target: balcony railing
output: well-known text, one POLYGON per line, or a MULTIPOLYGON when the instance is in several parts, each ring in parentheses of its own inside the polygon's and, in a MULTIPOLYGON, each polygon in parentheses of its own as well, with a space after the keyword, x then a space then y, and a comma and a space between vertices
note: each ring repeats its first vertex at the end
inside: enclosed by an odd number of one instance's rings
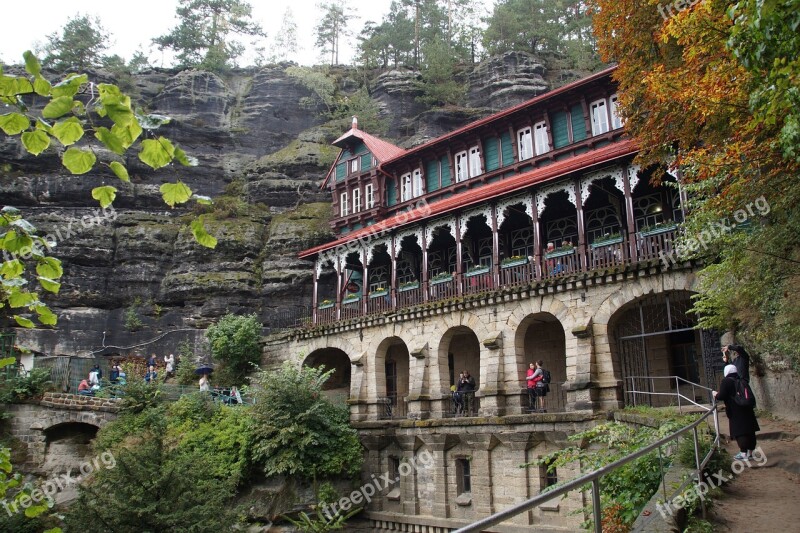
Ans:
POLYGON ((336 304, 331 297, 325 300, 316 309, 314 324, 320 325, 367 315, 380 314, 425 303, 449 299, 464 295, 483 293, 503 288, 530 284, 595 270, 616 267, 638 262, 659 260, 672 253, 673 243, 677 230, 676 226, 663 226, 658 228, 637 233, 633 240, 633 247, 627 238, 623 237, 602 240, 586 246, 544 252, 535 258, 523 258, 506 261, 499 265, 484 267, 474 267, 461 273, 440 273, 423 282, 404 282, 394 287, 372 293, 365 296, 349 297, 336 304))

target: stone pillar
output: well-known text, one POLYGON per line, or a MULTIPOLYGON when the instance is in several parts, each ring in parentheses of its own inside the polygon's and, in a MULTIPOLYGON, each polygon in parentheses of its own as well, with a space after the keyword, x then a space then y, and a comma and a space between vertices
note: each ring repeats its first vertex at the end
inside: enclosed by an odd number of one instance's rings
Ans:
POLYGON ((499 441, 492 435, 484 433, 475 435, 465 434, 461 440, 472 450, 470 463, 472 506, 474 519, 491 515, 496 511, 493 499, 493 475, 491 461, 491 450, 498 445, 499 441))
POLYGON ((568 332, 565 337, 566 357, 566 366, 567 380, 564 386, 567 394, 567 401, 566 410, 571 411, 593 409, 595 405, 595 398, 593 389, 596 384, 594 380, 594 352, 592 328, 592 322, 589 318, 586 324, 578 324, 569 329, 565 323, 565 328, 568 332))
POLYGON ((409 363, 409 383, 408 406, 407 417, 413 419, 423 419, 428 418, 431 414, 431 399, 430 395, 425 393, 425 386, 429 381, 428 377, 429 353, 428 344, 426 343, 420 346, 413 346, 408 350, 411 357, 409 363))
MULTIPOLYGON (((366 456, 362 470, 362 483, 366 485, 373 482, 372 474, 376 477, 381 476, 384 472, 382 457, 381 451, 385 449, 390 443, 391 439, 385 436, 380 436, 371 435, 367 436, 361 436, 361 443, 366 449, 366 456)), ((386 491, 382 491, 380 495, 376 493, 371 502, 367 505, 367 509, 371 511, 379 511, 383 510, 385 502, 384 501, 386 491)))
POLYGON ((480 341, 482 346, 480 356, 481 366, 480 373, 481 381, 477 395, 480 399, 480 408, 479 415, 484 416, 497 416, 505 414, 503 371, 503 353, 502 332, 495 332, 489 337, 480 341))
MULTIPOLYGON (((517 433, 499 433, 494 436, 502 446, 497 459, 501 463, 502 472, 494 471, 493 475, 502 479, 502 484, 496 487, 493 503, 497 510, 505 509, 534 497, 534 491, 529 482, 530 474, 529 469, 518 468, 527 461, 527 451, 532 445, 532 433, 524 432, 517 433)), ((520 525, 530 525, 532 521, 532 513, 528 512, 519 514, 505 523, 520 525)))
POLYGON ((450 468, 448 450, 460 443, 457 435, 431 434, 426 434, 419 436, 433 456, 433 465, 431 470, 434 489, 433 494, 432 515, 439 518, 448 518, 452 516, 451 506, 455 497, 456 490, 448 478, 448 473, 450 468))

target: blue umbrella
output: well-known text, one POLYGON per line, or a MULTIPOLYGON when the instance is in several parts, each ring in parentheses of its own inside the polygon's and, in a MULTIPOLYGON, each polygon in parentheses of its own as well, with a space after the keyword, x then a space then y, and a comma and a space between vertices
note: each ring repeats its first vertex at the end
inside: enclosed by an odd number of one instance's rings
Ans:
POLYGON ((199 366, 195 371, 196 374, 201 375, 205 374, 209 374, 213 372, 213 367, 207 364, 202 364, 204 365, 199 366))

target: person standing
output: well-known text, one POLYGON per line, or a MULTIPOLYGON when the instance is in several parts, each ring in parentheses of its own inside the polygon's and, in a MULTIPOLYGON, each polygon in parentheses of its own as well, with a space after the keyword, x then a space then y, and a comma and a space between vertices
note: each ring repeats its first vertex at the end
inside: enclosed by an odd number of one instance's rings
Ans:
POLYGON ((211 389, 210 384, 208 377, 208 374, 202 374, 202 375, 199 381, 199 390, 202 392, 210 392, 211 389))
POLYGON ((169 356, 165 356, 164 361, 165 359, 165 367, 166 377, 172 377, 174 373, 175 361, 174 354, 170 353, 169 356))
POLYGON ((462 381, 464 386, 460 389, 463 393, 464 407, 465 412, 469 414, 473 414, 476 385, 475 379, 470 374, 468 370, 464 370, 462 381))
POLYGON ((546 413, 545 404, 545 397, 547 393, 547 384, 543 382, 544 377, 543 360, 538 360, 536 363, 536 369, 532 378, 535 384, 535 394, 537 401, 537 412, 546 413))
POLYGON ((526 372, 526 383, 528 395, 529 403, 529 407, 532 412, 537 408, 536 389, 536 381, 534 380, 534 376, 536 371, 536 367, 535 363, 531 362, 526 372))
POLYGON ((750 357, 746 350, 742 346, 730 344, 722 347, 723 361, 727 364, 732 364, 736 367, 738 376, 749 383, 750 379, 749 369, 750 363, 750 357))
POLYGON ((736 440, 740 451, 734 456, 734 460, 744 460, 752 457, 752 453, 756 446, 756 434, 760 429, 753 407, 739 405, 734 399, 736 395, 736 380, 740 378, 735 364, 728 364, 723 369, 724 376, 720 383, 719 391, 713 391, 715 399, 723 401, 725 405, 726 415, 729 420, 730 437, 736 440))
POLYGON ((154 365, 150 365, 148 371, 145 375, 145 382, 150 383, 154 383, 157 379, 157 374, 156 369, 154 365))

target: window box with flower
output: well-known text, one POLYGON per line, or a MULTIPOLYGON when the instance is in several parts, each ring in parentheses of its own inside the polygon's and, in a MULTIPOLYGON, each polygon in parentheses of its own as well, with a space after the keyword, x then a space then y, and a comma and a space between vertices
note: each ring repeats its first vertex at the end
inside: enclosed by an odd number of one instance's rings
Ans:
POLYGON ((419 287, 419 282, 417 281, 408 281, 400 284, 398 290, 400 292, 404 292, 412 290, 420 288, 419 287))
POLYGON ((464 275, 466 277, 470 277, 485 274, 490 271, 490 266, 484 265, 478 265, 470 268, 464 275))
POLYGON ((374 298, 383 297, 387 295, 388 294, 388 290, 386 288, 382 287, 377 287, 379 288, 374 289, 369 293, 369 297, 370 299, 374 298))
POLYGON ((667 221, 665 222, 661 222, 651 225, 646 226, 640 229, 639 234, 643 237, 656 235, 673 231, 678 228, 677 223, 671 221, 667 221))
POLYGON ((527 264, 529 261, 528 257, 524 256, 516 255, 503 259, 501 262, 501 268, 509 268, 522 265, 527 264))
POLYGON ((331 308, 335 305, 334 301, 330 299, 324 299, 319 303, 318 308, 319 310, 323 310, 331 308))
POLYGON ((620 243, 623 242, 623 236, 619 233, 612 234, 607 234, 595 239, 595 241, 589 246, 593 249, 620 243))
POLYGON ((545 253, 545 258, 549 259, 566 256, 574 253, 575 249, 573 245, 565 245, 567 246, 562 246, 545 253))
POLYGON ((437 275, 430 279, 430 284, 435 285, 452 281, 453 277, 451 273, 444 272, 437 275))
POLYGON ((352 303, 357 302, 361 299, 359 294, 349 294, 342 300, 342 304, 348 304, 352 303))

